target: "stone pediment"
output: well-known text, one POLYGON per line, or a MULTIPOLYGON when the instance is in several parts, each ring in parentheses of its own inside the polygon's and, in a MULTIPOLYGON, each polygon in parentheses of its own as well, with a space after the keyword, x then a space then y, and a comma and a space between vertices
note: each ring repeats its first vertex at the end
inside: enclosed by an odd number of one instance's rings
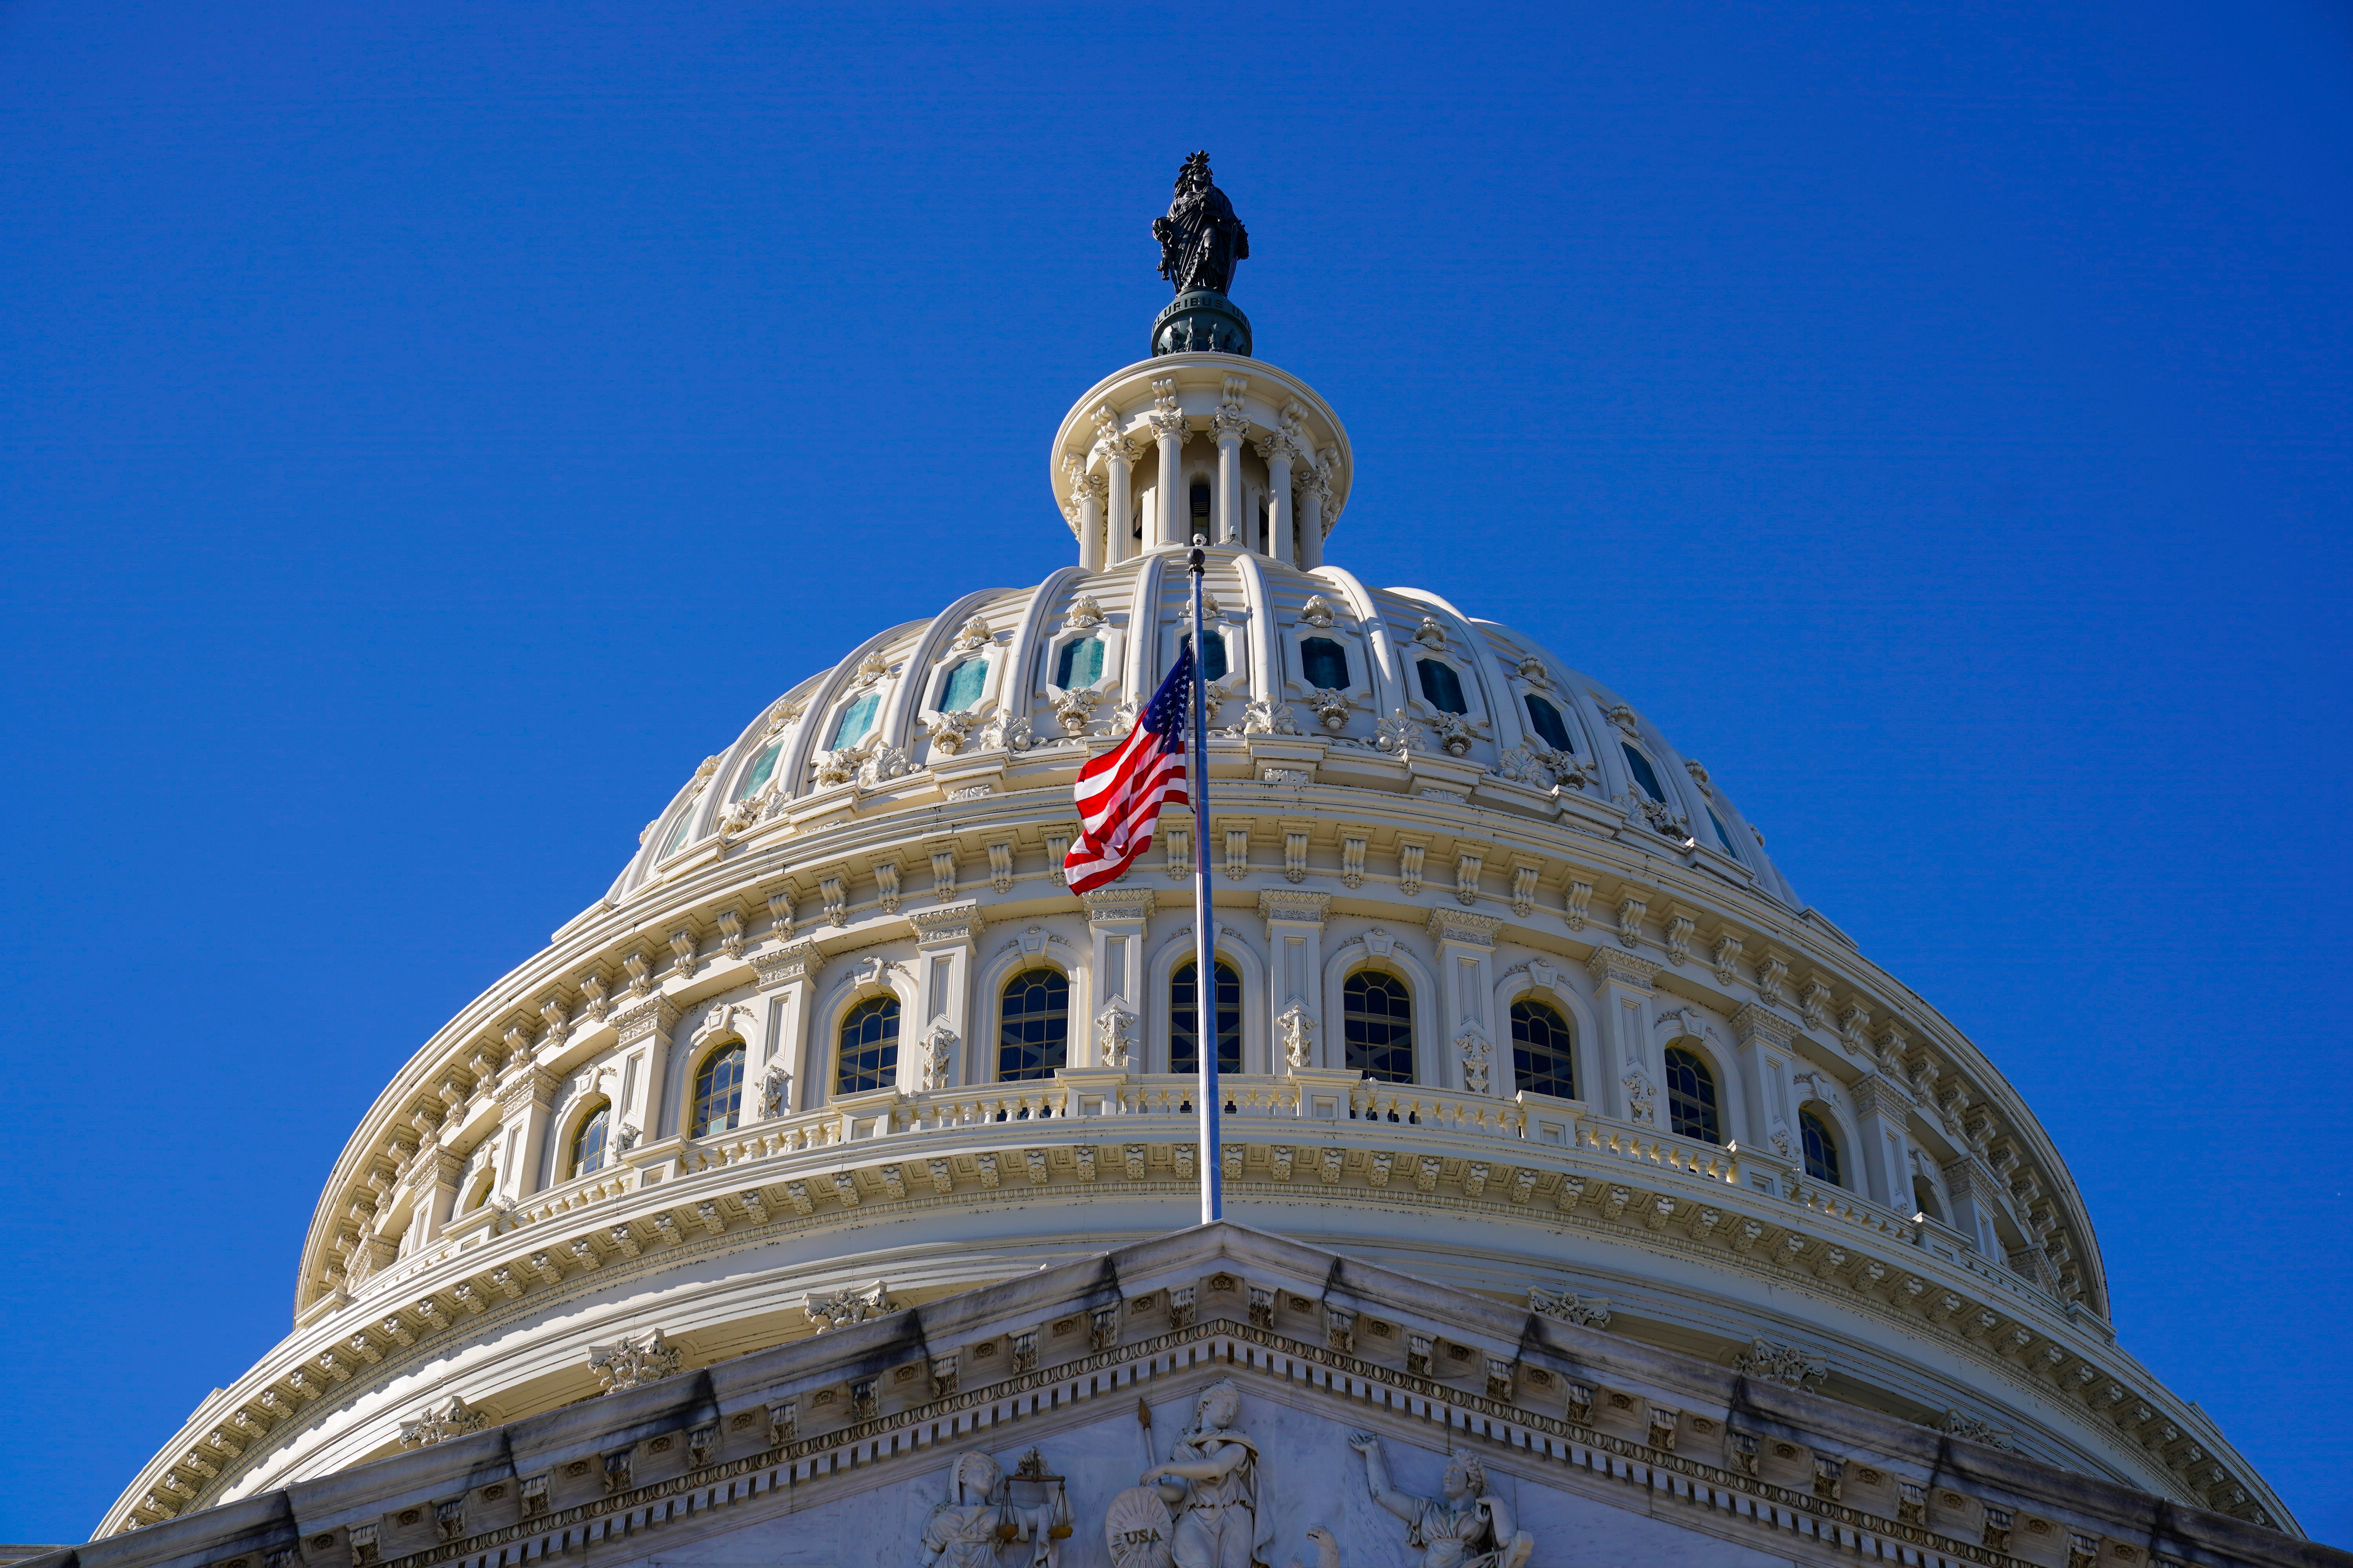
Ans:
POLYGON ((1585 1326, 1228 1224, 1195 1228, 659 1380, 38 1560, 46 1568, 507 1568, 553 1554, 592 1553, 598 1563, 808 1563, 865 1568, 1215 1568, 1202 1540, 1243 1542, 1222 1568, 1301 1560, 1320 1568, 1545 1568, 1591 1563, 1824 1563, 1861 1557, 1990 1568, 2146 1568, 2191 1560, 2343 1568, 2353 1557, 2217 1515, 2168 1508, 2146 1494, 1585 1326), (1147 1465, 1166 1464, 1198 1422, 1208 1429, 1187 1453, 1217 1456, 1246 1437, 1250 1463, 1223 1480, 1141 1488, 1147 1465), (1205 1397, 1223 1384, 1235 1394, 1230 1411, 1205 1397))

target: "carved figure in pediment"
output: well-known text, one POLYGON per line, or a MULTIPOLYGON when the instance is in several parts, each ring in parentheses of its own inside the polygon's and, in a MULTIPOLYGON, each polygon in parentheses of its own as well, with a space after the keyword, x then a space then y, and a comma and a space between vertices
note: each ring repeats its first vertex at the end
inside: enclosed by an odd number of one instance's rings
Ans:
POLYGON ((1140 1478, 1139 1486, 1181 1481, 1185 1487, 1170 1550, 1176 1568, 1264 1568, 1272 1535, 1271 1512, 1261 1505, 1265 1479, 1259 1443, 1240 1428, 1242 1398, 1230 1380, 1222 1380, 1207 1390, 1197 1402, 1191 1425, 1171 1447, 1170 1462, 1149 1468, 1140 1478))
POLYGON ((1359 1433, 1349 1443, 1364 1458, 1371 1496, 1379 1506, 1408 1523, 1408 1544, 1422 1552, 1421 1568, 1522 1568, 1535 1547, 1532 1534, 1516 1530, 1507 1502, 1489 1489, 1483 1466, 1469 1450, 1458 1449, 1449 1458, 1441 1479, 1441 1498, 1427 1499, 1402 1492, 1392 1486, 1378 1437, 1359 1433))
POLYGON ((997 1553, 1000 1542, 1000 1492, 1005 1489, 1002 1468, 986 1453, 970 1452, 958 1456, 951 1468, 951 1488, 948 1499, 934 1507, 922 1534, 919 1568, 998 1568, 997 1553))

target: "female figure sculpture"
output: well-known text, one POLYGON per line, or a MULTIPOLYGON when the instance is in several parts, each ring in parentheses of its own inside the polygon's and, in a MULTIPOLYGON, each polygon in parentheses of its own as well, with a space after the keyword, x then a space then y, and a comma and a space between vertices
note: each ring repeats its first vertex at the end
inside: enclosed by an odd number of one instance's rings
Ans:
POLYGON ((1467 1450, 1454 1450, 1442 1475, 1440 1499, 1424 1499, 1397 1490, 1390 1482, 1378 1438, 1360 1432, 1349 1445, 1364 1458, 1372 1498, 1383 1508, 1409 1524, 1409 1544, 1422 1551, 1422 1568, 1522 1568, 1533 1550, 1533 1536, 1516 1530, 1506 1502, 1488 1490, 1483 1465, 1467 1450))
POLYGON ((1161 272, 1180 294, 1199 289, 1228 294, 1236 264, 1249 257, 1248 237, 1229 199, 1213 183, 1206 151, 1190 155, 1179 173, 1167 215, 1154 221, 1153 235, 1162 245, 1161 272))
POLYGON ((1170 1463, 1150 1467, 1140 1478, 1139 1486, 1182 1482, 1181 1513, 1170 1545, 1176 1568, 1263 1568, 1265 1549, 1271 1540, 1271 1521, 1261 1500, 1261 1478, 1259 1445, 1238 1427, 1242 1400, 1229 1379, 1208 1388, 1197 1403, 1192 1426, 1172 1447, 1170 1463))
POLYGON ((1048 1520, 1008 1506, 1008 1500, 1003 1498, 1004 1472, 989 1455, 976 1451, 959 1455, 951 1468, 952 1490, 948 1500, 935 1505, 923 1532, 918 1568, 1000 1568, 997 1554, 999 1545, 1020 1540, 1034 1541, 1033 1564, 1051 1561, 1048 1520))

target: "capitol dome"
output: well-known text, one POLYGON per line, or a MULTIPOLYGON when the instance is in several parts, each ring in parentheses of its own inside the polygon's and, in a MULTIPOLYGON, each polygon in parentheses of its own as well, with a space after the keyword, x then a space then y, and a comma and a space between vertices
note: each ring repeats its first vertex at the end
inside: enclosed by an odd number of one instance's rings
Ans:
MULTIPOLYGON (((1187 351, 1183 312, 1155 324, 1155 353, 1078 396, 1044 453, 1072 561, 1033 586, 975 588, 803 674, 691 771, 607 892, 425 1042, 369 1109, 327 1179, 301 1254, 289 1336, 203 1407, 121 1494, 101 1535, 340 1474, 364 1463, 572 1407, 609 1387, 727 1363, 1184 1232, 1198 1210, 1192 817, 1164 817, 1159 842, 1120 881, 1082 898, 1062 882, 1077 768, 1124 736, 1187 635, 1186 545, 1207 537, 1209 795, 1226 1215, 1236 1226, 1852 1410, 1944 1442, 2284 1530, 2285 1509, 2200 1409, 2167 1390, 2116 1342, 2094 1232, 2065 1165, 2019 1092, 1936 1008, 1873 962, 1780 873, 1735 793, 1620 693, 1535 634, 1477 618, 1475 577, 1430 589, 1367 585, 1344 565, 1352 449, 1337 412, 1295 375, 1248 355, 1248 323, 1219 296, 1201 329, 1237 352, 1187 351)), ((1428 1338, 1399 1363, 1438 1377, 1428 1338)))

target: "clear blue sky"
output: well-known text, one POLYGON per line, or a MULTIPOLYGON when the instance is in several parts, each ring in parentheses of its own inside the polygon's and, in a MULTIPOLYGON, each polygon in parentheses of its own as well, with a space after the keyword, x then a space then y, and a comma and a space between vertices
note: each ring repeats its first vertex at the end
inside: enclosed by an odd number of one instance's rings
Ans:
POLYGON ((1139 354, 1164 289, 1147 228, 1185 153, 1205 145, 1253 237, 1237 290, 1265 356, 1309 377, 1349 422, 1360 468, 1334 558, 1525 628, 1624 691, 1734 791, 1801 891, 1973 1036, 2039 1109, 2091 1204, 2127 1347, 2214 1415, 2321 1538, 2353 1545, 2343 1426, 2349 1394, 2345 917, 2352 22, 2343 6, 2289 3, 1462 7, 943 9, 17 0, 0 11, 0 652, 5 655, 0 904, 16 990, 0 1330, 0 1539, 75 1541, 153 1447, 286 1329, 298 1244, 332 1157, 391 1070, 458 1007, 600 893, 672 790, 774 695, 866 635, 980 585, 1031 584, 1071 553, 1043 477, 1053 424, 1087 384, 1139 354))

